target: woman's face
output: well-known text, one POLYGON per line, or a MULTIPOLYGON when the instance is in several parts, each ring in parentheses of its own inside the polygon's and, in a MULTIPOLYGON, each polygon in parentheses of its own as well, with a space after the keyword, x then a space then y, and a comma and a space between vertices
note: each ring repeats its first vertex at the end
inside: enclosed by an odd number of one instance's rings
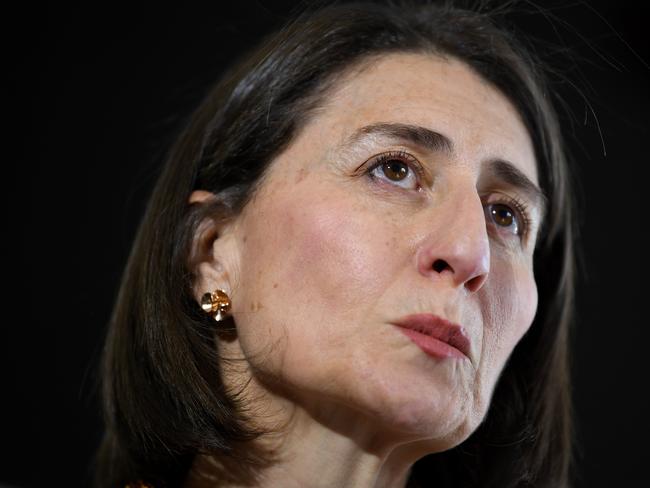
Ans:
MULTIPOLYGON (((228 232, 232 239, 216 239, 213 256, 226 271, 237 335, 236 340, 220 344, 226 355, 244 355, 253 389, 294 405, 321 421, 345 430, 351 425, 372 426, 374 443, 416 441, 431 452, 447 449, 463 441, 483 420, 496 382, 512 350, 530 326, 536 312, 537 292, 533 271, 533 252, 542 209, 523 179, 538 184, 536 165, 530 138, 511 102, 462 63, 417 54, 385 55, 352 76, 342 78, 334 94, 285 151, 274 160, 259 192, 228 232), (409 314, 434 314, 460 326, 470 345, 466 355, 455 353, 448 357, 428 354, 395 324, 409 314), (419 139, 407 138, 404 126, 418 128, 419 139), (439 139, 425 131, 435 131, 449 139, 450 145, 439 139), (373 124, 376 130, 358 131, 373 124)), ((215 279, 212 288, 225 286, 215 279)))

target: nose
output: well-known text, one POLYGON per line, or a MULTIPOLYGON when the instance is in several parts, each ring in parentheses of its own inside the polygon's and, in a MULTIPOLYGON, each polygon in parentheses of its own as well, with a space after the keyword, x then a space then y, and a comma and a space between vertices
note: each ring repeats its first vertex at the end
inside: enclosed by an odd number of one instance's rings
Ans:
POLYGON ((479 196, 475 192, 463 191, 462 194, 450 195, 433 209, 434 217, 428 220, 428 232, 421 242, 416 255, 418 271, 430 279, 450 281, 455 288, 462 287, 468 292, 473 293, 478 291, 487 280, 490 266, 490 249, 483 206, 479 196))

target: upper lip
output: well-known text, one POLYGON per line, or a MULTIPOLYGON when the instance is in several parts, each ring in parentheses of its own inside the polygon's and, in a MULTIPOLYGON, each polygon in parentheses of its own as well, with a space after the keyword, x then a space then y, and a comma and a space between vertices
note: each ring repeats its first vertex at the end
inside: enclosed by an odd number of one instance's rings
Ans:
POLYGON ((420 313, 406 316, 394 322, 395 325, 411 329, 433 337, 448 344, 462 352, 466 356, 470 359, 470 354, 471 344, 463 329, 463 327, 446 319, 430 313, 420 313))

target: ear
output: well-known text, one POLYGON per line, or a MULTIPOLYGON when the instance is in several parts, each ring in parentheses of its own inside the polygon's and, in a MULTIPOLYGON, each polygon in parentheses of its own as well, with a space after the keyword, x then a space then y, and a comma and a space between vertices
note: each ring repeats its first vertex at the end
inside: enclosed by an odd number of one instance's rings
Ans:
MULTIPOLYGON (((218 215, 218 206, 213 215, 208 215, 199 223, 193 236, 188 259, 188 266, 194 277, 192 288, 194 297, 199 305, 203 295, 207 292, 211 292, 219 288, 225 290, 231 298, 236 279, 239 271, 239 243, 236 232, 238 220, 228 214, 228 207, 224 205, 222 215, 218 215)), ((213 205, 218 201, 218 197, 213 193, 202 190, 196 190, 190 195, 188 203, 192 205, 213 205)))

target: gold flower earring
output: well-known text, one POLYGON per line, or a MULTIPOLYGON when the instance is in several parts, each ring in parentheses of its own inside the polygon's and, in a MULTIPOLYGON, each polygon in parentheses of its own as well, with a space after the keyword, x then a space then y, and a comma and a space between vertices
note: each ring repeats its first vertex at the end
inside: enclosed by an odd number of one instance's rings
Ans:
POLYGON ((201 307, 205 312, 209 314, 218 322, 225 320, 228 312, 231 308, 231 301, 224 289, 218 289, 212 292, 207 292, 202 296, 201 307))

